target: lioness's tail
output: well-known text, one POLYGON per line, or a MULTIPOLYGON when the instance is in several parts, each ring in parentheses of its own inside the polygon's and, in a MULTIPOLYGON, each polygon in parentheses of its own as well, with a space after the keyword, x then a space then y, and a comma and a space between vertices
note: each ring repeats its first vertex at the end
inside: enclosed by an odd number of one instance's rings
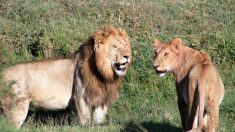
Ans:
POLYGON ((205 61, 204 64, 201 64, 201 68, 202 68, 199 74, 198 81, 198 87, 199 103, 198 120, 198 127, 202 129, 204 125, 203 122, 203 118, 205 109, 206 97, 207 86, 206 86, 210 73, 211 75, 211 70, 213 67, 211 65, 210 61, 205 61))
POLYGON ((203 118, 205 107, 205 100, 206 86, 206 82, 203 78, 199 78, 198 83, 199 102, 199 106, 197 107, 199 107, 198 116, 198 124, 199 128, 202 128, 203 126, 203 118))

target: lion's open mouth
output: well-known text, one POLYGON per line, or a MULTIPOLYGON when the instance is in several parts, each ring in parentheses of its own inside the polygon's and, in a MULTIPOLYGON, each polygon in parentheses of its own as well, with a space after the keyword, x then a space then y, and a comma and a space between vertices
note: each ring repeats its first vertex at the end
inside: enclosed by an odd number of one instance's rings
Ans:
POLYGON ((114 66, 115 70, 119 70, 124 71, 126 70, 126 64, 128 63, 115 63, 114 66))
POLYGON ((155 70, 158 75, 162 77, 168 72, 165 70, 163 71, 155 70))
POLYGON ((118 63, 114 63, 113 66, 116 74, 120 76, 124 76, 126 74, 127 64, 128 63, 120 63, 116 62, 118 63))
POLYGON ((168 71, 162 71, 156 70, 156 73, 159 74, 166 73, 168 71))

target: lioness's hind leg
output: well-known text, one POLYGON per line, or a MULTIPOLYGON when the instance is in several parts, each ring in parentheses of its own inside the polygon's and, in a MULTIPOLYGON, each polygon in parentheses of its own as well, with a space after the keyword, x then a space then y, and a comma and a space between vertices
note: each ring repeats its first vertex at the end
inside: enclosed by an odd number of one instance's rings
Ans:
POLYGON ((207 130, 208 126, 207 128, 208 122, 208 114, 205 114, 203 118, 202 125, 202 130, 207 131, 207 130))
POLYGON ((198 128, 194 128, 188 131, 185 132, 203 132, 198 128))
POLYGON ((219 106, 217 105, 216 104, 214 101, 210 101, 208 102, 209 110, 209 117, 208 128, 208 132, 215 132, 218 124, 219 114, 219 106))
POLYGON ((29 108, 30 100, 31 99, 21 99, 21 100, 17 102, 13 107, 12 105, 12 108, 10 112, 10 120, 14 123, 12 124, 18 128, 20 128, 24 122, 27 116, 29 108))
POLYGON ((198 116, 199 108, 198 106, 195 114, 195 117, 193 123, 193 127, 191 128, 198 128, 198 116))

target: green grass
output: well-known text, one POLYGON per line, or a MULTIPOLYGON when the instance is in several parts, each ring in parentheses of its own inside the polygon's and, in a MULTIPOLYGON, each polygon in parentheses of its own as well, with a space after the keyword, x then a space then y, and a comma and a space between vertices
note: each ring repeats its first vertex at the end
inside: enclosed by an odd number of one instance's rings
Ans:
MULTIPOLYGON (((228 132, 235 131, 235 62, 235 0, 210 0, 206 1, 192 0, 138 0, 104 1, 96 0, 92 1, 82 0, 56 0, 52 1, 44 0, 0 0, 0 70, 17 63, 58 56, 65 56, 76 51, 81 44, 95 31, 100 27, 106 24, 111 24, 117 27, 121 27, 127 30, 132 45, 133 57, 133 63, 127 75, 124 80, 119 100, 110 107, 107 119, 107 124, 100 126, 80 127, 78 123, 73 110, 51 113, 40 112, 31 114, 23 127, 20 131, 124 131, 181 131, 181 127, 180 118, 176 103, 176 95, 173 77, 169 75, 163 79, 155 75, 152 66, 153 56, 152 43, 155 38, 159 38, 163 41, 170 41, 175 37, 181 37, 186 45, 198 49, 202 49, 208 52, 219 71, 225 84, 225 96, 220 108, 220 119, 219 132, 228 132)), ((0 117, 0 131, 19 131, 5 125, 5 120, 0 117)))

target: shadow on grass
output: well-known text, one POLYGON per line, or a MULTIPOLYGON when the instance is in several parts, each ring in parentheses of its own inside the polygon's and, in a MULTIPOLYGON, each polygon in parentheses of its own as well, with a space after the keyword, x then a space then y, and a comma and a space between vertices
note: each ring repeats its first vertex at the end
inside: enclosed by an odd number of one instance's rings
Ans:
MULTIPOLYGON (((48 125, 52 126, 74 125, 79 125, 78 120, 74 111, 70 109, 65 109, 67 110, 53 111, 39 111, 29 112, 26 122, 29 122, 36 126, 48 125)), ((182 132, 182 129, 179 127, 174 126, 167 122, 151 122, 153 121, 145 122, 135 122, 131 121, 133 122, 128 122, 123 124, 121 128, 121 132, 182 132)), ((109 123, 105 124, 103 124, 104 126, 109 125, 109 123)))
POLYGON ((51 125, 55 126, 60 125, 70 125, 77 121, 77 119, 76 115, 73 110, 69 109, 64 109, 66 110, 52 111, 42 111, 44 110, 33 111, 32 113, 30 110, 26 119, 26 122, 30 121, 34 123, 36 124, 34 125, 51 125))
POLYGON ((134 122, 130 122, 126 124, 125 123, 123 130, 122 128, 121 132, 182 132, 182 129, 178 127, 174 126, 169 123, 164 123, 163 121, 163 123, 147 122, 138 123, 134 122))

